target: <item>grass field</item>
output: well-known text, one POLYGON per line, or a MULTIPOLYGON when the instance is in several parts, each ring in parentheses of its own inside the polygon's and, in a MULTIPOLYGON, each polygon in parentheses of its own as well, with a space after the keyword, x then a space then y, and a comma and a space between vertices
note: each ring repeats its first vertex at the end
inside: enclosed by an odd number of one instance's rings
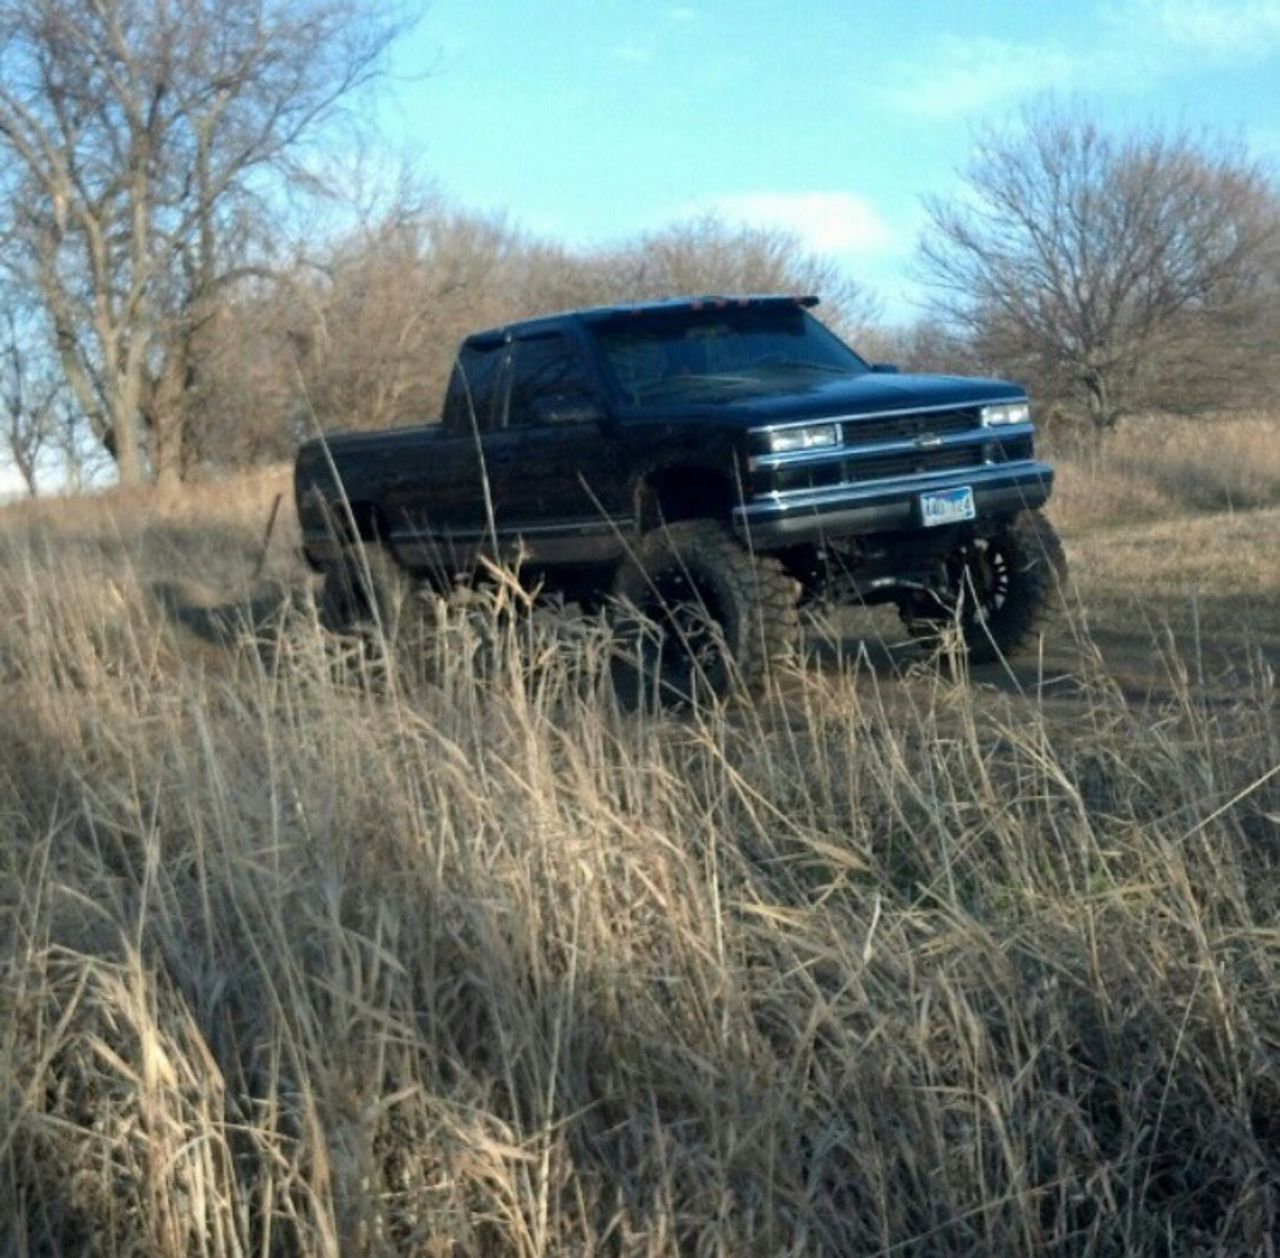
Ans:
POLYGON ((807 652, 758 700, 664 718, 621 715, 599 682, 604 643, 591 627, 442 610, 429 646, 368 677, 319 630, 287 511, 263 556, 263 529, 284 471, 202 488, 171 502, 107 498, 8 508, 0 525, 0 1254, 1269 1255, 1280 1238, 1280 474, 1280 422, 1263 417, 1214 427, 1138 425, 1105 455, 1062 458, 1057 510, 1074 570, 1069 612, 1030 659, 967 673, 926 661, 882 615, 852 614, 811 630, 807 652))

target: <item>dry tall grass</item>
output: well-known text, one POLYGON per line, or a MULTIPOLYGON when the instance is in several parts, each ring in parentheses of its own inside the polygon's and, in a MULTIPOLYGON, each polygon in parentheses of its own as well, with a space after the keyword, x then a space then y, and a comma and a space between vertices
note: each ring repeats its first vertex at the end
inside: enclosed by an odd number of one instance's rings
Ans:
MULTIPOLYGON (((598 682, 602 645, 591 629, 463 612, 441 614, 433 650, 371 674, 319 631, 305 590, 264 623, 262 609, 184 620, 153 583, 253 567, 263 518, 227 510, 215 526, 22 517, 4 546, 0 608, 0 1252, 126 1254, 1267 1254, 1280 1229, 1280 746, 1273 675, 1258 661, 1231 704, 1208 705, 1175 670, 1160 710, 1134 708, 1084 652, 1076 720, 1061 725, 1031 696, 995 700, 935 669, 901 682, 869 673, 796 666, 761 701, 660 719, 620 715, 598 682)), ((280 551, 276 582, 297 584, 280 551)))
POLYGON ((1160 415, 1130 422, 1100 445, 1060 437, 1048 445, 1059 470, 1058 491, 1054 501, 1054 517, 1072 529, 1209 512, 1239 512, 1280 505, 1280 414, 1213 420, 1188 420, 1160 415))

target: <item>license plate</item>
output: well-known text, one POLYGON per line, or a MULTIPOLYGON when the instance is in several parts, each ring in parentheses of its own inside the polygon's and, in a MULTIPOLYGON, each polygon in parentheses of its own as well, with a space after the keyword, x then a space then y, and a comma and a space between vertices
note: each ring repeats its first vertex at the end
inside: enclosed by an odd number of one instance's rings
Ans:
POLYGON ((969 486, 920 495, 922 522, 925 528, 974 519, 976 514, 973 492, 969 486))

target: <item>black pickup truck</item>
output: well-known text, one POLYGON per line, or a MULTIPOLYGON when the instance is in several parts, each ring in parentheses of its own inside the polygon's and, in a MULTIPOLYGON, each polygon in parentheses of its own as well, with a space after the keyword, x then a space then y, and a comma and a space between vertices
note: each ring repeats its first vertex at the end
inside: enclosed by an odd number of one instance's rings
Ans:
POLYGON ((999 380, 900 374, 890 366, 868 364, 809 313, 816 297, 691 298, 571 312, 472 335, 460 348, 440 423, 383 432, 334 435, 305 442, 296 458, 295 487, 306 558, 326 575, 323 607, 335 625, 375 617, 388 573, 411 574, 442 589, 478 571, 480 558, 516 560, 522 576, 589 608, 630 606, 667 646, 665 670, 676 682, 698 672, 722 690, 734 671, 750 683, 791 642, 803 602, 894 602, 913 632, 957 622, 975 658, 1012 652, 1033 636, 1066 571, 1062 548, 1040 508, 1051 492, 1053 469, 1035 458, 1029 403, 1021 387, 999 380))

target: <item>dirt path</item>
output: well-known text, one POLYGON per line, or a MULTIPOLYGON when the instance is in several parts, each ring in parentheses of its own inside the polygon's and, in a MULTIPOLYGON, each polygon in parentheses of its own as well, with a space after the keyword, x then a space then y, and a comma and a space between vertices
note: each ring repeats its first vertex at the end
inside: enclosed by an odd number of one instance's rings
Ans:
MULTIPOLYGON (((1193 692, 1198 703, 1219 706, 1273 691, 1280 671, 1280 508, 1241 514, 1191 517, 1136 526, 1113 526, 1065 537, 1072 572, 1067 611, 1052 624, 1040 648, 1010 662, 972 668, 971 684, 1008 696, 1030 698, 1068 719, 1096 694, 1096 682, 1103 677, 1133 705, 1158 707, 1193 692)), ((840 611, 806 632, 803 649, 821 668, 864 668, 892 685, 910 685, 930 668, 926 652, 908 639, 891 608, 840 611)), ((303 592, 297 581, 258 582, 244 599, 222 604, 215 596, 196 597, 180 583, 156 582, 152 592, 169 617, 184 629, 191 643, 221 649, 254 624, 266 631, 303 592)))
MULTIPOLYGON (((1087 697, 1086 679, 1104 676, 1134 705, 1159 705, 1192 691, 1198 702, 1221 706, 1273 689, 1280 672, 1280 508, 1248 513, 1193 517, 1132 527, 1114 527, 1065 538, 1072 572, 1067 611, 1050 626, 1041 648, 1009 663, 973 667, 972 683, 1012 695, 1034 696, 1066 714, 1087 697)), ((906 640, 894 612, 882 608, 842 612, 807 636, 807 646, 823 667, 847 666, 856 661, 889 681, 909 682, 923 664, 921 649, 906 640)))

